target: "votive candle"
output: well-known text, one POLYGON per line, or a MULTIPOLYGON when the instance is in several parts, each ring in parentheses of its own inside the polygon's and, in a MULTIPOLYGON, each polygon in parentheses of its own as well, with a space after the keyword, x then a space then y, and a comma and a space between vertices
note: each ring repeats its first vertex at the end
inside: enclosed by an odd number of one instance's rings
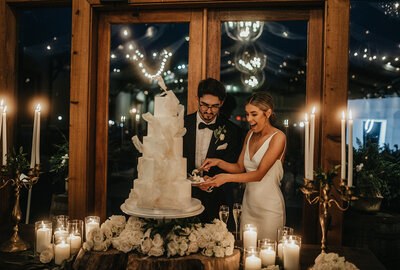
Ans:
POLYGON ((251 246, 257 246, 257 228, 255 225, 251 224, 246 224, 244 225, 243 236, 243 247, 246 248, 250 247, 251 246))

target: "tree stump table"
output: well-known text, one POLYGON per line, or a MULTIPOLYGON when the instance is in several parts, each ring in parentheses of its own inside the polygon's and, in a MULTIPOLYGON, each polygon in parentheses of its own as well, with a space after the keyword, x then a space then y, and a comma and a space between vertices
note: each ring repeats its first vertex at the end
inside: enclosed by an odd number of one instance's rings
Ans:
POLYGON ((240 254, 239 250, 235 249, 232 255, 221 258, 211 257, 204 256, 200 254, 194 254, 182 257, 164 258, 166 257, 155 258, 157 257, 140 256, 134 253, 124 253, 114 249, 111 249, 105 252, 95 251, 86 252, 81 249, 73 265, 74 270, 79 270, 83 269, 90 270, 115 269, 144 270, 162 269, 171 270, 216 270, 220 269, 227 270, 239 270, 240 254))

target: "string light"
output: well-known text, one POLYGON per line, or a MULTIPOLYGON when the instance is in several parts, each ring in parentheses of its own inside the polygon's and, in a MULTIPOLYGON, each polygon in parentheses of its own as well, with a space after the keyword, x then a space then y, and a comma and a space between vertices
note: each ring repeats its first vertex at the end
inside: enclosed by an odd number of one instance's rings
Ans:
POLYGON ((400 3, 398 2, 384 2, 381 4, 381 8, 384 10, 384 14, 387 15, 394 17, 399 17, 400 3))
MULTIPOLYGON (((144 58, 144 54, 140 52, 141 51, 137 49, 136 48, 135 53, 132 57, 132 61, 133 59, 141 69, 142 73, 145 77, 150 79, 154 77, 155 76, 162 74, 165 68, 167 61, 172 55, 172 53, 165 50, 161 53, 159 55, 162 59, 158 71, 154 74, 150 74, 147 70, 145 63, 142 61, 146 60, 144 58)), ((153 53, 153 58, 157 56, 157 53, 153 53)), ((183 67, 185 67, 184 64, 183 67)))

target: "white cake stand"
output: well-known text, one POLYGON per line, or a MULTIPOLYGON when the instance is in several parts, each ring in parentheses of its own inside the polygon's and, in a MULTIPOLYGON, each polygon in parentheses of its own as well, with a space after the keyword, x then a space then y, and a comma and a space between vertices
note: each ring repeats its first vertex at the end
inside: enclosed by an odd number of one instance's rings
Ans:
POLYGON ((125 203, 122 204, 120 208, 125 214, 143 218, 164 219, 168 219, 183 218, 192 217, 200 214, 204 211, 204 207, 201 203, 201 201, 193 197, 189 206, 184 209, 179 210, 175 209, 155 209, 141 208, 129 206, 125 203))

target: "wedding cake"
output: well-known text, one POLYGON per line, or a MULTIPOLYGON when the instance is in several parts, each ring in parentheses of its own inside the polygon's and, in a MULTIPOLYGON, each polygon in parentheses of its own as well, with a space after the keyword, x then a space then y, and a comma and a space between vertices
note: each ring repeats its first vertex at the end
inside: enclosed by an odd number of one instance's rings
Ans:
MULTIPOLYGON (((134 145, 143 155, 138 160, 138 179, 133 180, 133 188, 130 193, 129 197, 121 207, 121 209, 130 214, 138 209, 171 209, 184 210, 193 207, 191 195, 191 183, 187 178, 187 162, 183 155, 183 136, 187 130, 184 127, 184 108, 172 91, 167 91, 165 86, 161 78, 159 78, 159 84, 163 89, 163 93, 159 96, 155 96, 154 107, 154 116, 150 113, 146 113, 142 115, 143 119, 148 122, 148 135, 143 137, 143 142, 142 144, 136 136, 132 138, 134 145)), ((196 207, 200 208, 197 202, 196 207)))

